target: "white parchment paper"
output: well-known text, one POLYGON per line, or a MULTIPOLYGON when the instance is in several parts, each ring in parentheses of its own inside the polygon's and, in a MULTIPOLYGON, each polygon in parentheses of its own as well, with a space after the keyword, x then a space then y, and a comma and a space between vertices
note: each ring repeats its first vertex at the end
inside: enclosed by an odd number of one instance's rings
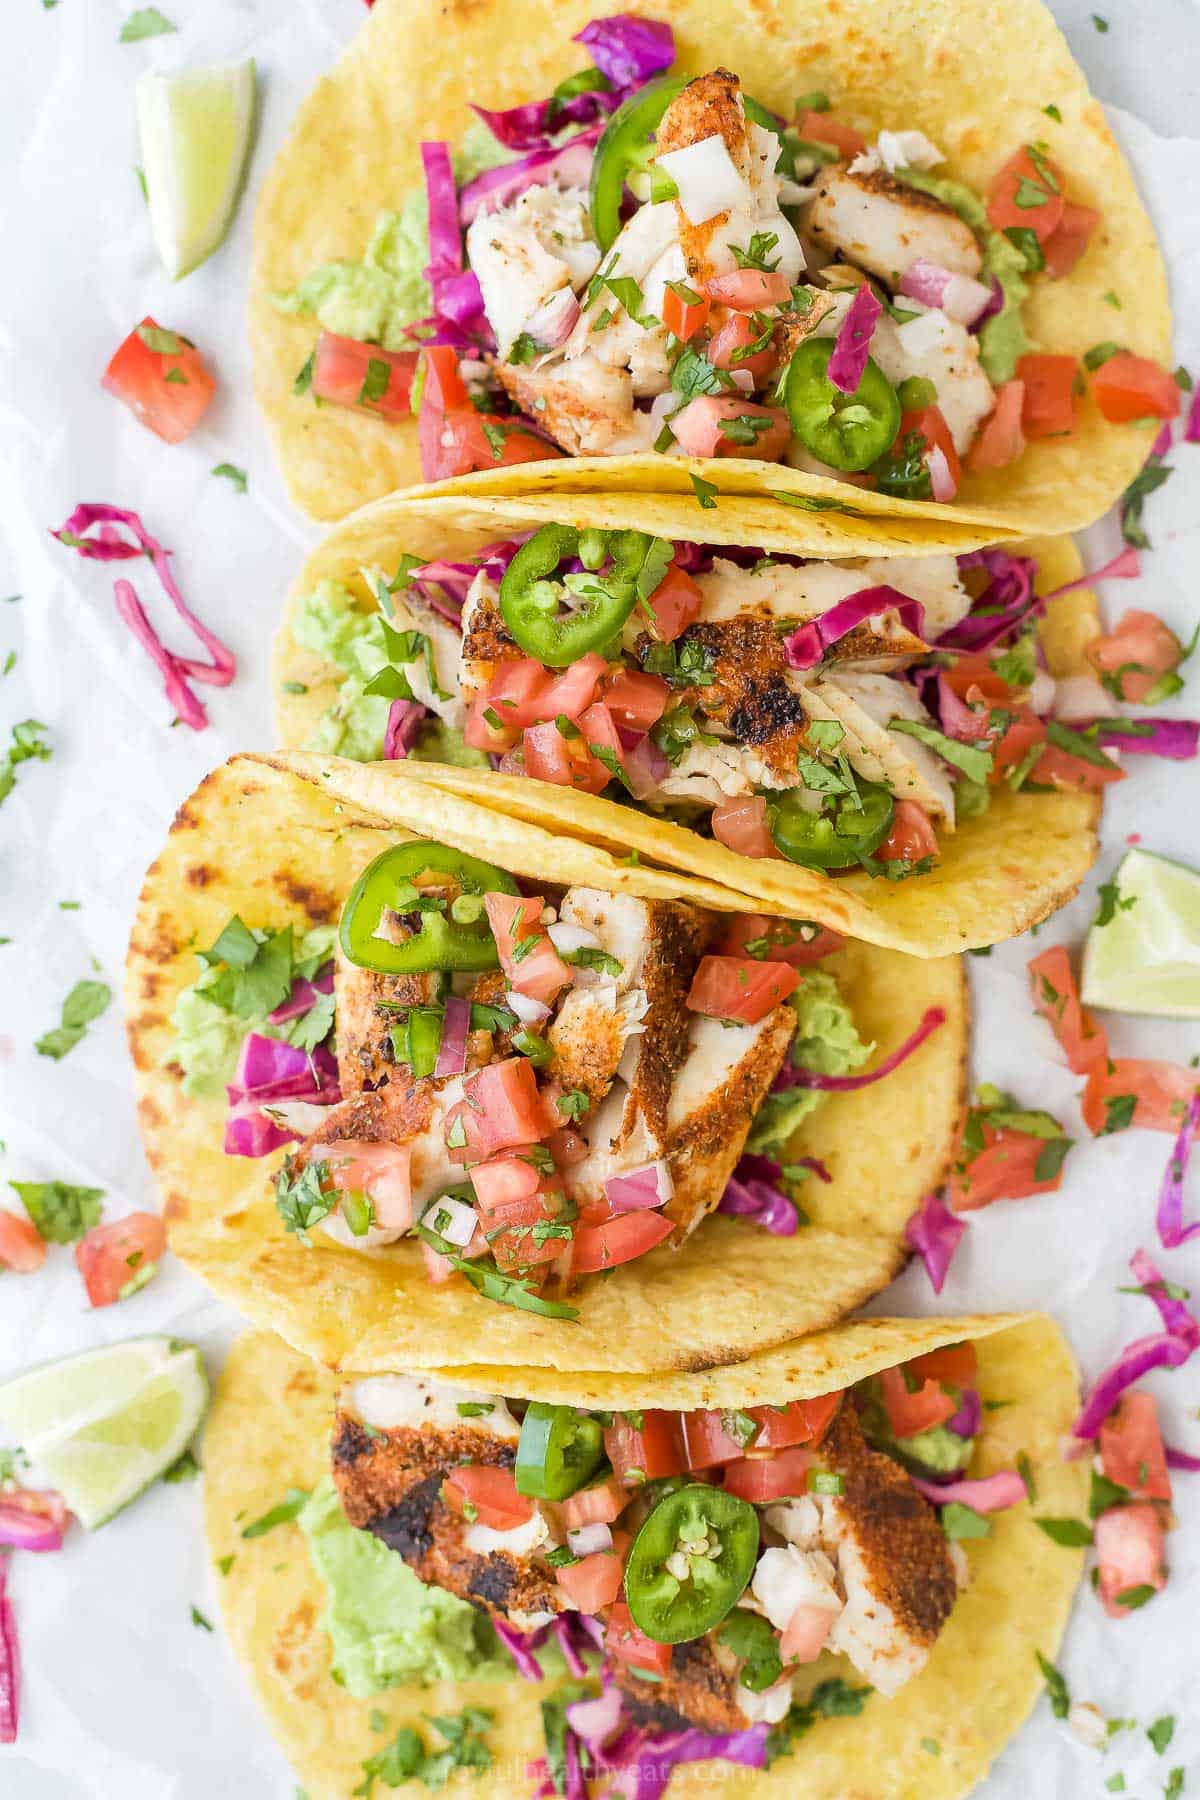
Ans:
MULTIPOLYGON (((16 668, 0 681, 0 743, 14 722, 32 715, 48 725, 54 760, 24 765, 0 821, 0 986, 0 1180, 59 1178, 103 1187, 109 1216, 154 1202, 139 1146, 118 1005, 61 1064, 33 1054, 73 982, 97 970, 117 989, 133 899, 175 807, 205 771, 235 750, 269 745, 268 642, 286 585, 314 533, 290 511, 253 410, 243 317, 252 197, 301 97, 361 21, 361 0, 163 0, 179 34, 127 46, 117 40, 134 0, 4 0, 0 127, 0 662, 15 648, 16 668), (228 61, 257 57, 264 103, 248 198, 225 248, 175 288, 160 273, 137 183, 132 84, 143 67, 228 61), (47 536, 81 499, 134 507, 175 556, 185 594, 239 655, 239 681, 225 692, 203 689, 213 724, 203 735, 172 728, 156 672, 115 619, 112 573, 130 574, 161 619, 149 566, 83 564, 47 536), (196 339, 220 377, 219 397, 192 440, 168 451, 97 386, 112 349, 144 313, 196 339), (249 470, 247 496, 209 472, 226 460, 249 470)), ((191 1606, 217 1620, 217 1598, 202 1546, 198 1483, 157 1489, 91 1539, 76 1529, 61 1556, 16 1558, 11 1582, 24 1650, 25 1696, 20 1745, 0 1751, 0 1796, 12 1800, 286 1800, 296 1785, 258 1719, 221 1635, 192 1625, 191 1606)), ((976 1074, 1056 1112, 1080 1137, 1061 1192, 976 1214, 939 1303, 918 1266, 885 1299, 889 1311, 1046 1307, 1066 1326, 1091 1376, 1129 1339, 1156 1326, 1148 1301, 1116 1294, 1137 1244, 1155 1248, 1152 1213, 1168 1140, 1142 1131, 1091 1142, 1078 1119, 1075 1082, 1028 1007, 1024 966, 1036 947, 1024 940, 973 961, 976 1074)), ((1062 1662, 1074 1695, 1139 1725, 1118 1735, 1105 1758, 1087 1750, 1042 1707, 980 1791, 989 1800, 1098 1799, 1118 1769, 1136 1800, 1159 1794, 1177 1764, 1200 1793, 1199 1476, 1179 1475, 1170 1587, 1143 1610, 1116 1624, 1082 1591, 1062 1662), (1143 1728, 1168 1712, 1178 1715, 1174 1742, 1160 1759, 1143 1728)), ((1056 0, 1057 12, 1132 159, 1167 250, 1178 326, 1177 355, 1200 376, 1200 139, 1193 135, 1200 62, 1200 11, 1188 0, 1100 0, 1110 29, 1099 31, 1086 0, 1056 0)), ((214 1371, 239 1322, 170 1260, 147 1290, 123 1306, 91 1312, 68 1251, 55 1250, 37 1278, 0 1277, 0 1378, 31 1363, 134 1333, 168 1330, 203 1345, 214 1371)), ((1078 941, 1131 832, 1148 847, 1200 863, 1200 783, 1195 766, 1142 761, 1108 801, 1103 862, 1078 902, 1040 932, 1037 945, 1078 941)), ((1198 617, 1200 448, 1178 447, 1175 478, 1147 506, 1154 548, 1142 582, 1106 593, 1110 616, 1130 604, 1157 609, 1185 637, 1198 617)), ((1179 1374, 1152 1376, 1172 1442, 1200 1451, 1200 1360, 1179 1374)), ((1197 1029, 1111 1017, 1118 1053, 1188 1059, 1200 1046, 1197 1029)), ((1200 1291, 1200 1243, 1160 1258, 1171 1278, 1200 1291)), ((1092 567, 1117 547, 1110 521, 1088 534, 1092 567)), ((1175 711, 1200 711, 1195 676, 1175 711)), ((1130 267, 1122 301, 1136 306, 1137 268, 1130 267)))

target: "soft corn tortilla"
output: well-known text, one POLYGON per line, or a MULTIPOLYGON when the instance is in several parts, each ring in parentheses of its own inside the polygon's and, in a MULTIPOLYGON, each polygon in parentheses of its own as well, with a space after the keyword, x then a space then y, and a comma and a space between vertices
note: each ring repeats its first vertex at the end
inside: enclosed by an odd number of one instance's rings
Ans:
MULTIPOLYGON (((1127 165, 1055 22, 1040 0, 843 0, 835 9, 819 0, 639 0, 632 10, 672 23, 680 68, 700 73, 719 64, 736 71, 754 97, 790 116, 796 94, 824 88, 840 116, 873 138, 880 128, 921 128, 946 154, 945 172, 985 192, 1002 163, 1026 141, 1042 141, 1063 172, 1071 200, 1098 208, 1102 220, 1082 260, 1062 281, 1035 278, 1023 314, 1035 349, 1077 355, 1118 333, 1127 349, 1168 363, 1170 319, 1165 272, 1154 234, 1127 165), (1125 303, 1115 316, 1108 292, 1125 303)), ((471 119, 470 100, 497 109, 542 97, 587 59, 570 37, 604 9, 596 0, 379 0, 345 55, 306 100, 263 188, 258 205, 250 313, 256 388, 294 501, 312 517, 335 520, 364 502, 421 480, 415 424, 390 424, 293 394, 293 384, 316 339, 316 320, 279 313, 270 300, 326 261, 361 258, 379 210, 398 207, 421 178, 418 144, 428 137, 458 142, 471 119)), ((772 489, 919 530, 927 547, 965 548, 960 533, 971 522, 982 527, 974 541, 1086 527, 1114 501, 1146 459, 1145 431, 1105 424, 1089 395, 1071 438, 1035 442, 1012 467, 966 480, 953 505, 907 501, 753 460, 692 461, 658 456, 559 460, 470 476, 449 487, 476 493, 637 489, 675 494, 679 523, 702 515, 688 478, 690 468, 727 495, 768 495, 772 489)), ((829 518, 769 502, 800 549, 829 518)))
MULTIPOLYGON (((649 864, 666 865, 744 896, 746 908, 817 920, 847 935, 919 957, 942 957, 1015 937, 1072 899, 1096 855, 1100 800, 1083 792, 1014 793, 1003 783, 993 790, 989 811, 941 835, 939 858, 931 872, 895 883, 863 873, 835 877, 780 860, 748 858, 646 810, 523 777, 411 760, 403 765, 412 779, 487 806, 566 842, 566 833, 625 857, 634 851, 649 864)), ((335 698, 341 673, 297 644, 289 628, 290 609, 325 578, 344 584, 367 610, 375 610, 374 586, 362 572, 394 573, 401 552, 455 560, 475 554, 485 545, 555 520, 570 525, 633 528, 703 542, 729 542, 729 519, 719 507, 682 524, 662 497, 625 495, 618 498, 561 496, 552 503, 496 502, 481 508, 418 496, 392 496, 362 510, 336 528, 313 553, 294 584, 275 647, 273 671, 279 739, 297 749, 310 741, 322 714, 335 698)), ((1052 601, 1039 629, 1048 669, 1055 677, 1089 672, 1083 650, 1099 629, 1095 595, 1085 587, 1052 601)), ((1081 576, 1082 563, 1072 539, 1058 537, 1019 546, 1038 558, 1038 592, 1048 592, 1081 576)), ((353 777, 354 793, 371 805, 372 777, 353 777)), ((786 550, 786 536, 760 547, 786 550)), ((902 589, 904 562, 899 559, 895 580, 902 589)))
MULTIPOLYGON (((243 1336, 225 1363, 204 1445, 206 1523, 211 1559, 234 1558, 218 1589, 225 1624, 267 1720, 311 1800, 343 1800, 362 1780, 362 1763, 406 1723, 422 1730, 425 1716, 474 1704, 494 1708, 492 1772, 468 1787, 481 1800, 525 1800, 533 1788, 523 1766, 540 1749, 539 1684, 479 1682, 387 1691, 370 1701, 355 1700, 330 1678, 330 1644, 318 1622, 325 1598, 295 1524, 247 1542, 240 1531, 295 1487, 309 1488, 327 1468, 334 1385, 331 1379, 267 1333, 243 1336), (384 1731, 369 1728, 372 1710, 384 1714, 384 1731)), ((1083 1553, 1056 1545, 1033 1522, 1034 1508, 1024 1503, 994 1517, 989 1537, 965 1545, 972 1576, 923 1671, 891 1702, 873 1694, 857 1718, 820 1719, 791 1755, 763 1773, 712 1762, 676 1770, 667 1800, 788 1800, 801 1791, 807 1800, 958 1800, 972 1789, 1030 1712, 1043 1685, 1034 1652, 1055 1659, 1081 1572, 1083 1553)), ((648 1382, 582 1374, 552 1395, 565 1403, 662 1406, 780 1403, 861 1379, 901 1359, 968 1337, 978 1341, 981 1395, 1007 1404, 985 1415, 975 1469, 982 1473, 1013 1467, 1021 1451, 1028 1456, 1040 1515, 1083 1517, 1088 1477, 1086 1463, 1062 1463, 1058 1446, 1078 1406, 1078 1386, 1070 1348, 1049 1318, 882 1320, 846 1324, 719 1374, 648 1382)), ((490 1368, 441 1374, 490 1391, 548 1398, 543 1372, 490 1368)), ((813 1684, 837 1673, 854 1678, 843 1658, 824 1657, 812 1667, 813 1684)))
POLYGON ((433 1368, 483 1357, 504 1365, 639 1372, 712 1368, 831 1324, 887 1285, 905 1262, 904 1222, 947 1173, 962 1115, 968 1028, 966 983, 959 959, 921 962, 853 943, 829 959, 864 1037, 886 1056, 914 1030, 928 1006, 942 1007, 947 1021, 899 1071, 869 1090, 829 1097, 800 1134, 804 1152, 824 1159, 834 1180, 805 1184, 813 1223, 784 1240, 744 1221, 712 1217, 677 1251, 655 1251, 572 1295, 578 1322, 543 1317, 484 1300, 463 1282, 432 1286, 413 1240, 371 1254, 337 1247, 318 1227, 310 1249, 284 1231, 270 1189, 281 1155, 253 1161, 223 1155, 224 1103, 184 1097, 170 1020, 177 994, 197 976, 195 947, 211 943, 235 911, 249 925, 331 922, 360 869, 385 848, 413 834, 441 839, 522 874, 738 910, 739 899, 714 884, 626 863, 571 838, 558 838, 407 778, 397 765, 360 766, 326 758, 239 757, 212 774, 185 803, 142 892, 130 946, 126 1003, 144 1144, 160 1190, 172 1246, 222 1297, 328 1365, 365 1372, 407 1365, 433 1368))

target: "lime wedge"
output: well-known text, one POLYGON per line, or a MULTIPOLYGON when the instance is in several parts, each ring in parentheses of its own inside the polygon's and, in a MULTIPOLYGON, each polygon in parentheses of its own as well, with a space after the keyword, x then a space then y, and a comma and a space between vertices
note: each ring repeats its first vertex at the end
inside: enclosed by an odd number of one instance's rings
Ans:
POLYGON ((175 281, 203 262, 223 241, 237 203, 253 128, 256 84, 255 63, 251 59, 239 65, 172 73, 149 70, 140 76, 135 93, 143 169, 154 238, 167 274, 175 281))
POLYGON ((1105 925, 1093 924, 1086 940, 1082 971, 1082 999, 1086 1005, 1109 1010, 1183 1018, 1200 1017, 1200 871, 1140 850, 1130 850, 1115 873, 1116 896, 1109 895, 1111 916, 1105 925))
POLYGON ((201 1356, 195 1348, 165 1337, 147 1337, 90 1351, 33 1369, 0 1388, 0 1421, 65 1499, 69 1508, 87 1529, 100 1526, 131 1501, 180 1457, 195 1433, 208 1404, 209 1386, 201 1356))

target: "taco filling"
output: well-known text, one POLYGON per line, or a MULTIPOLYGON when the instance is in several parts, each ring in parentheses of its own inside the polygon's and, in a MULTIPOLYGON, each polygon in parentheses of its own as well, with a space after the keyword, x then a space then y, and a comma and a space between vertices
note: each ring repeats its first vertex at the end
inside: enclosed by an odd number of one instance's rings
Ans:
MULTIPOLYGON (((679 74, 670 25, 621 15, 596 20, 577 35, 594 61, 542 100, 498 112, 476 104, 477 124, 454 156, 445 141, 421 144, 427 193, 380 217, 361 261, 323 265, 274 302, 286 311, 314 314, 322 329, 297 389, 392 420, 418 414, 422 475, 431 481, 562 454, 738 457, 777 462, 911 500, 953 501, 963 470, 996 470, 1020 458, 1027 440, 1070 433, 1084 379, 1076 356, 1031 351, 1021 316, 1031 283, 1063 279, 1083 256, 1101 215, 1071 196, 1069 179, 1042 142, 1012 145, 985 195, 946 175, 944 151, 911 119, 868 142, 819 92, 803 95, 788 118, 763 107, 728 68, 679 74)), ((1096 387, 1104 417, 1167 416, 1179 397, 1157 364, 1117 348, 1124 411, 1096 387)))
POLYGON ((453 1594, 489 1617, 522 1667, 554 1629, 588 1651, 601 1647, 612 1729, 734 1733, 777 1726, 809 1687, 803 1672, 826 1651, 844 1659, 847 1675, 889 1698, 921 1671, 969 1576, 959 1537, 987 1535, 986 1514, 1025 1498, 1016 1473, 974 1482, 967 1477, 982 1419, 974 1347, 961 1343, 818 1398, 737 1410, 611 1412, 472 1393, 406 1374, 371 1377, 342 1389, 332 1441, 332 1472, 347 1520, 396 1552, 424 1583, 453 1594))
POLYGON ((344 907, 333 957, 328 930, 301 941, 233 920, 201 958, 205 973, 177 1002, 174 1055, 194 1096, 214 1092, 232 1059, 225 1151, 254 1158, 296 1143, 274 1180, 280 1218, 307 1245, 315 1228, 347 1248, 373 1252, 415 1236, 433 1283, 462 1277, 488 1298, 553 1316, 575 1317, 553 1294, 665 1244, 675 1248, 715 1209, 792 1236, 804 1221, 799 1184, 825 1167, 790 1151, 797 1129, 831 1088, 883 1078, 943 1021, 938 1008, 877 1071, 854 1075, 871 1058, 832 972, 816 965, 840 946, 835 933, 813 926, 576 886, 523 894, 507 872, 443 844, 417 840, 388 849, 361 874, 344 907))
MULTIPOLYGON (((294 643, 336 657, 339 642, 372 644, 372 677, 348 674, 309 746, 479 764, 672 817, 749 856, 781 858, 820 870, 862 869, 892 881, 929 868, 946 836, 987 809, 992 790, 1101 789, 1123 778, 1119 750, 1155 726, 1108 717, 1127 691, 1103 676, 1110 639, 1096 638, 1087 649, 1094 673, 1056 680, 1045 667, 1036 628, 1051 595, 1036 592, 1037 560, 1001 550, 843 563, 670 541, 637 531, 607 531, 546 524, 524 541, 497 542, 467 561, 418 563, 403 555, 395 571, 362 571, 380 610, 366 613, 348 588, 328 580, 296 602, 290 627, 294 643)), ((1164 668, 1186 653, 1168 632, 1164 668)))

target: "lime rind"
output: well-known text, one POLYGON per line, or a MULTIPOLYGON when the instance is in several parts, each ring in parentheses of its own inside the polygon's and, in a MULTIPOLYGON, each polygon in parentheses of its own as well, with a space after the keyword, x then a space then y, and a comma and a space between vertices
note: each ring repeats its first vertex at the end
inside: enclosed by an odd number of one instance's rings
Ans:
POLYGON ((1128 852, 1115 873, 1116 899, 1111 918, 1104 926, 1093 924, 1086 940, 1082 970, 1082 998, 1085 1005, 1105 1010, 1178 1018, 1200 1018, 1200 871, 1136 848, 1128 852))
POLYGON ((165 271, 177 281, 204 261, 224 240, 238 203, 247 167, 256 113, 256 66, 250 59, 239 65, 171 73, 147 69, 137 83, 136 104, 144 176, 153 234, 165 271))

